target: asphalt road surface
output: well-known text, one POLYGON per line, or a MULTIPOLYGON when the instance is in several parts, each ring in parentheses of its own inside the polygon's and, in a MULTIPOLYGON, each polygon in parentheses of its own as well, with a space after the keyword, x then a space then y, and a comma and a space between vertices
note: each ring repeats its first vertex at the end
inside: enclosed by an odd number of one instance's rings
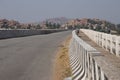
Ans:
POLYGON ((54 60, 57 49, 59 46, 61 42, 65 40, 67 36, 71 35, 71 31, 64 31, 66 32, 52 33, 54 34, 42 35, 33 36, 17 38, 10 39, 0 40, 0 80, 51 80, 52 73, 53 61, 54 60))

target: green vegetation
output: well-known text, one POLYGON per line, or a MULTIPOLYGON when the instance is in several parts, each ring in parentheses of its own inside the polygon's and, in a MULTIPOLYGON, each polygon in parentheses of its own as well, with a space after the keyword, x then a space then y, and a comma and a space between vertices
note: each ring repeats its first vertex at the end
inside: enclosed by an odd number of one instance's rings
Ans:
POLYGON ((120 33, 120 24, 118 24, 116 30, 119 35, 120 33))
POLYGON ((39 25, 41 24, 37 24, 36 29, 40 29, 43 28, 39 25))
POLYGON ((97 19, 89 19, 85 18, 83 19, 75 19, 70 21, 66 23, 67 28, 70 29, 78 29, 82 28, 85 29, 89 29, 101 32, 107 33, 110 34, 108 33, 115 34, 120 34, 120 25, 119 23, 116 28, 116 25, 108 21, 97 19))
POLYGON ((61 25, 58 23, 53 23, 46 21, 46 24, 45 24, 48 29, 59 29, 61 25))

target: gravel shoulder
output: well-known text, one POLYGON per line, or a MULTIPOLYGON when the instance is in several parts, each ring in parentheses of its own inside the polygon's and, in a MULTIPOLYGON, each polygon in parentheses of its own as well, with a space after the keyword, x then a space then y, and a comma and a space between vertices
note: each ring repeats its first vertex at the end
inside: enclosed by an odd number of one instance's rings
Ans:
POLYGON ((64 80, 64 78, 71 76, 71 71, 69 57, 68 53, 68 49, 71 38, 71 36, 69 36, 59 47, 55 60, 54 65, 55 63, 54 67, 53 80, 64 80))

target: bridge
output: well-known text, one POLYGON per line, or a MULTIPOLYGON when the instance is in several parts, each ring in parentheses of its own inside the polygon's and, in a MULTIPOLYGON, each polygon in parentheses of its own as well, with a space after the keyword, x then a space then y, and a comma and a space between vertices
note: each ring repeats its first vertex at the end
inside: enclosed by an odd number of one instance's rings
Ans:
MULTIPOLYGON (((89 30, 81 29, 78 34, 76 31, 70 32, 72 31, 62 31, 64 32, 57 31, 53 31, 47 30, 47 32, 45 31, 27 30, 5 31, 5 33, 4 34, 0 34, 1 35, 0 46, 0 80, 51 80, 51 76, 53 64, 53 61, 56 54, 56 51, 60 43, 65 40, 67 36, 72 34, 72 38, 70 43, 69 52, 70 64, 72 72, 72 77, 71 75, 72 80, 120 80, 120 37, 108 34, 106 34, 89 30), (46 33, 51 33, 51 32, 54 34, 47 34, 46 36, 46 33), (2 39, 4 38, 12 38, 10 39, 2 39), (9 35, 4 36, 2 35, 7 34, 9 35), (17 31, 17 35, 14 35, 16 32, 17 31), (53 33, 54 32, 60 32, 58 33, 53 33), (28 36, 26 37, 21 37, 23 36, 28 36), (35 35, 36 36, 31 36, 31 35, 35 35), (38 35, 41 34, 43 35, 38 35)), ((1 30, 0 33, 2 32, 1 30)))

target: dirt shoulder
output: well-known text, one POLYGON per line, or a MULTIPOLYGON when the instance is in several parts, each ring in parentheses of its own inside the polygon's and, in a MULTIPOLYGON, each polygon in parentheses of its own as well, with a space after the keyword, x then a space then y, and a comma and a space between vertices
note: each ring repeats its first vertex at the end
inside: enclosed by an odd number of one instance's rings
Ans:
POLYGON ((71 38, 71 36, 67 38, 59 47, 59 49, 56 56, 54 68, 53 79, 54 80, 64 80, 64 78, 71 76, 71 71, 69 59, 68 50, 69 45, 71 38))

